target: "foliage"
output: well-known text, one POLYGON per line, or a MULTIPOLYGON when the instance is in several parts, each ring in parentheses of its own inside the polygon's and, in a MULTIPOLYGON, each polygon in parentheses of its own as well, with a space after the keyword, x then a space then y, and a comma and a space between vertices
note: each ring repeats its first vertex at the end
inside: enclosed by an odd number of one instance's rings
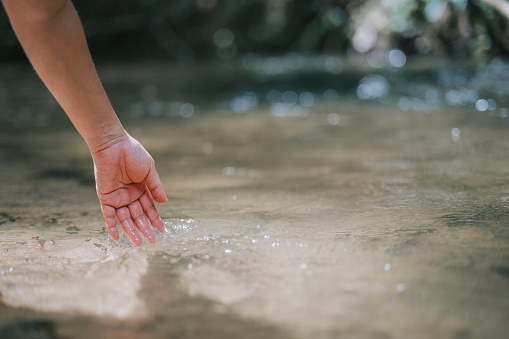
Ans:
MULTIPOLYGON (((229 59, 250 52, 270 55, 281 54, 291 51, 333 54, 383 52, 396 48, 408 54, 432 54, 445 55, 455 58, 471 58, 478 63, 484 63, 495 55, 507 56, 509 52, 509 29, 508 20, 500 9, 507 3, 503 0, 383 0, 379 1, 315 0, 144 0, 97 0, 93 1, 75 0, 74 3, 82 19, 95 58, 119 60, 142 60, 168 57, 179 62, 188 62, 201 58, 214 57, 229 59)), ((4 14, 0 18, 0 47, 4 52, 0 57, 1 61, 11 61, 21 58, 22 54, 4 14)))

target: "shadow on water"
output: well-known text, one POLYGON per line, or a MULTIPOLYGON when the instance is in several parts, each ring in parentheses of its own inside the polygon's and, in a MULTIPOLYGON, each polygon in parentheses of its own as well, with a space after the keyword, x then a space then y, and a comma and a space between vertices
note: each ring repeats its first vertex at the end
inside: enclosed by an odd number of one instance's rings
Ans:
POLYGON ((509 279, 509 266, 493 266, 492 269, 494 272, 503 277, 509 279))
POLYGON ((57 335, 55 329, 55 323, 47 320, 32 320, 30 321, 20 321, 0 328, 0 337, 6 339, 45 339, 62 338, 57 335))
POLYGON ((468 211, 458 213, 448 214, 437 218, 437 220, 445 222, 448 227, 455 228, 462 228, 469 227, 484 228, 496 235, 505 235, 504 239, 508 239, 507 236, 509 232, 507 229, 507 225, 509 225, 509 211, 506 206, 499 206, 490 204, 488 205, 475 205, 468 211))
POLYGON ((185 337, 196 338, 269 338, 280 339, 294 337, 289 332, 282 328, 263 320, 255 320, 244 317, 223 304, 201 297, 185 295, 179 286, 178 281, 179 270, 186 265, 189 258, 174 256, 170 261, 166 254, 156 254, 152 259, 147 273, 142 279, 142 287, 138 295, 147 305, 149 314, 123 320, 93 317, 81 315, 40 312, 29 309, 0 306, 0 339, 52 339, 75 338, 181 338, 185 337))
POLYGON ((151 257, 148 271, 142 279, 142 288, 137 295, 146 302, 150 315, 145 323, 139 324, 139 329, 157 337, 162 336, 173 338, 189 337, 206 338, 288 338, 292 337, 285 329, 278 327, 263 320, 255 320, 244 317, 226 305, 200 296, 192 296, 185 294, 179 284, 179 276, 183 268, 188 266, 190 258, 177 255, 171 257, 160 251, 151 257))
POLYGON ((14 217, 10 214, 6 212, 0 212, 0 226, 7 223, 12 222, 14 222, 20 218, 21 217, 14 217))
MULTIPOLYGON (((52 339, 75 338, 181 338, 185 337, 204 338, 292 338, 288 332, 264 321, 255 321, 244 318, 211 301, 204 298, 188 297, 182 297, 169 304, 162 304, 160 299, 156 304, 163 308, 162 313, 144 320, 121 321, 117 320, 98 319, 85 316, 60 314, 39 313, 32 310, 22 309, 15 309, 4 307, 0 308, 0 339, 52 339)), ((165 300, 172 297, 165 298, 165 294, 168 290, 160 288, 152 292, 152 297, 165 300)))

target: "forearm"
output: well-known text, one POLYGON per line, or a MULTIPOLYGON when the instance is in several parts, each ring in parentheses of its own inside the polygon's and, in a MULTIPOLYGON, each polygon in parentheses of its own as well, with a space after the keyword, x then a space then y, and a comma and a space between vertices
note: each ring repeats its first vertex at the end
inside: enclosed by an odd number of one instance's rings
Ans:
POLYGON ((100 81, 91 58, 81 24, 77 14, 71 2, 66 0, 3 0, 4 4, 12 25, 30 61, 42 80, 67 114, 78 131, 83 137, 92 151, 102 148, 111 141, 123 136, 125 132, 122 127, 112 107, 100 81))

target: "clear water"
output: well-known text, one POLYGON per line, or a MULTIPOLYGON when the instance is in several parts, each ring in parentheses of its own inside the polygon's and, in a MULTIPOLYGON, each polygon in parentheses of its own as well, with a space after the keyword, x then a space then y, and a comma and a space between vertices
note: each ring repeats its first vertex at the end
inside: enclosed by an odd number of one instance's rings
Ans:
MULTIPOLYGON (((105 83, 128 131, 152 153, 170 201, 158 207, 167 228, 156 244, 134 248, 123 236, 118 244, 107 239, 95 194, 91 162, 87 147, 58 110, 32 73, 4 69, 2 129, 0 144, 0 338, 36 337, 161 338, 171 337, 370 338, 504 338, 508 331, 509 289, 509 120, 504 118, 502 96, 496 100, 498 107, 490 112, 487 93, 462 104, 451 104, 442 99, 451 91, 438 81, 432 83, 439 99, 436 107, 409 108, 400 104, 402 97, 413 98, 390 87, 386 95, 363 100, 357 94, 361 76, 335 98, 323 99, 323 90, 343 78, 337 74, 324 76, 330 84, 314 80, 305 91, 296 79, 284 88, 275 79, 261 80, 259 89, 251 82, 230 82, 220 89, 209 83, 189 93, 178 104, 169 96, 172 88, 186 88, 200 81, 186 78, 184 71, 155 72, 153 66, 103 69, 105 83), (488 106, 484 111, 475 108, 478 100, 485 99, 488 106), (271 89, 281 92, 265 101, 271 89), (230 105, 246 111, 232 114, 230 105)), ((208 67, 207 71, 216 76, 218 69, 208 67)), ((399 83, 384 75, 389 84, 399 83)))

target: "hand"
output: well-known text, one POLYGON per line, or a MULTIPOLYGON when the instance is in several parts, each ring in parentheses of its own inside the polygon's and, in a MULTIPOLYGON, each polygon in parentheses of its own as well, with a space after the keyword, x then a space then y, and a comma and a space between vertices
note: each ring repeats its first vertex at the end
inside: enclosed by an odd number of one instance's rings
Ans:
POLYGON ((155 243, 155 236, 145 217, 149 219, 153 227, 160 232, 164 233, 164 224, 153 202, 165 203, 167 199, 159 177, 156 171, 154 161, 150 155, 140 143, 126 133, 98 150, 92 152, 97 193, 110 237, 118 242, 119 236, 115 218, 117 219, 130 240, 137 246, 142 245, 142 240, 137 230, 141 232, 149 243, 155 243))

